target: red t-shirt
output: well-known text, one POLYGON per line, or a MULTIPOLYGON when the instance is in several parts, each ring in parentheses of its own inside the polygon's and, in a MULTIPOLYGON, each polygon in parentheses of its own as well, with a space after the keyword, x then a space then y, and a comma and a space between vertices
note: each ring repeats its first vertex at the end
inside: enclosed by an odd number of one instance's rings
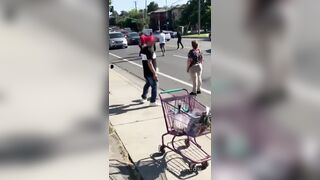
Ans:
POLYGON ((152 35, 150 35, 149 38, 150 41, 155 42, 155 37, 152 35))
POLYGON ((140 41, 141 45, 145 44, 146 42, 146 37, 143 33, 140 37, 140 41))

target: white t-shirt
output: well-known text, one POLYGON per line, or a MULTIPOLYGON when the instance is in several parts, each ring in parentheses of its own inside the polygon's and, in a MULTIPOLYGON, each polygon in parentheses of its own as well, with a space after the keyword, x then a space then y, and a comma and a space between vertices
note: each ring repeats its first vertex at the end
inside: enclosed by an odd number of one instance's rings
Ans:
POLYGON ((165 34, 164 33, 160 33, 159 40, 160 43, 166 43, 165 34))

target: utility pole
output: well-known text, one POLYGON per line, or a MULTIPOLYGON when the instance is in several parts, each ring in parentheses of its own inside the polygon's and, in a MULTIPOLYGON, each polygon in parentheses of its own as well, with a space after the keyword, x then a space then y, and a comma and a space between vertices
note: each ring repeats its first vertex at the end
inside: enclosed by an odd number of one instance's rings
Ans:
POLYGON ((166 30, 168 30, 168 11, 167 0, 166 1, 166 21, 165 19, 166 26, 166 30))
POLYGON ((135 9, 137 12, 137 1, 134 1, 135 5, 135 9))
POLYGON ((200 29, 201 25, 200 18, 201 4, 201 0, 198 0, 198 34, 200 34, 200 29))
POLYGON ((145 12, 145 17, 144 24, 148 24, 146 23, 147 19, 147 0, 145 0, 145 10, 144 14, 145 12))

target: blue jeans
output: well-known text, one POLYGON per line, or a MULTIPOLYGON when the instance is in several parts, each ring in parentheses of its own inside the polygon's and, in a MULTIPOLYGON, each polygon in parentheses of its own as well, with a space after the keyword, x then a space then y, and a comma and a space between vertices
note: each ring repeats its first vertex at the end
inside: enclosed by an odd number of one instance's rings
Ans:
POLYGON ((145 82, 146 82, 144 86, 143 91, 142 97, 145 98, 147 97, 149 87, 151 86, 151 97, 150 102, 152 103, 156 101, 157 93, 157 82, 152 78, 154 77, 148 76, 145 77, 145 82))

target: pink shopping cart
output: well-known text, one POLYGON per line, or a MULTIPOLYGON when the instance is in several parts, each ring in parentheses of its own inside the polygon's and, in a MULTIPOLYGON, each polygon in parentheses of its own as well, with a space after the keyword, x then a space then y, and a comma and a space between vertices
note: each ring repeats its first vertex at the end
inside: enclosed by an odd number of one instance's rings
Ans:
POLYGON ((191 171, 197 172, 198 170, 205 169, 208 167, 211 157, 208 153, 203 150, 196 140, 196 137, 211 133, 211 114, 209 108, 208 108, 196 100, 194 96, 190 96, 186 89, 173 89, 164 91, 159 94, 161 102, 166 125, 167 132, 162 135, 162 143, 159 147, 159 152, 164 155, 165 151, 165 147, 177 153, 187 160, 191 171), (172 135, 172 140, 165 145, 164 137, 168 135, 172 135), (176 137, 181 137, 183 136, 187 137, 185 139, 179 138, 179 141, 175 141, 176 137), (182 141, 184 143, 176 143, 182 141))

